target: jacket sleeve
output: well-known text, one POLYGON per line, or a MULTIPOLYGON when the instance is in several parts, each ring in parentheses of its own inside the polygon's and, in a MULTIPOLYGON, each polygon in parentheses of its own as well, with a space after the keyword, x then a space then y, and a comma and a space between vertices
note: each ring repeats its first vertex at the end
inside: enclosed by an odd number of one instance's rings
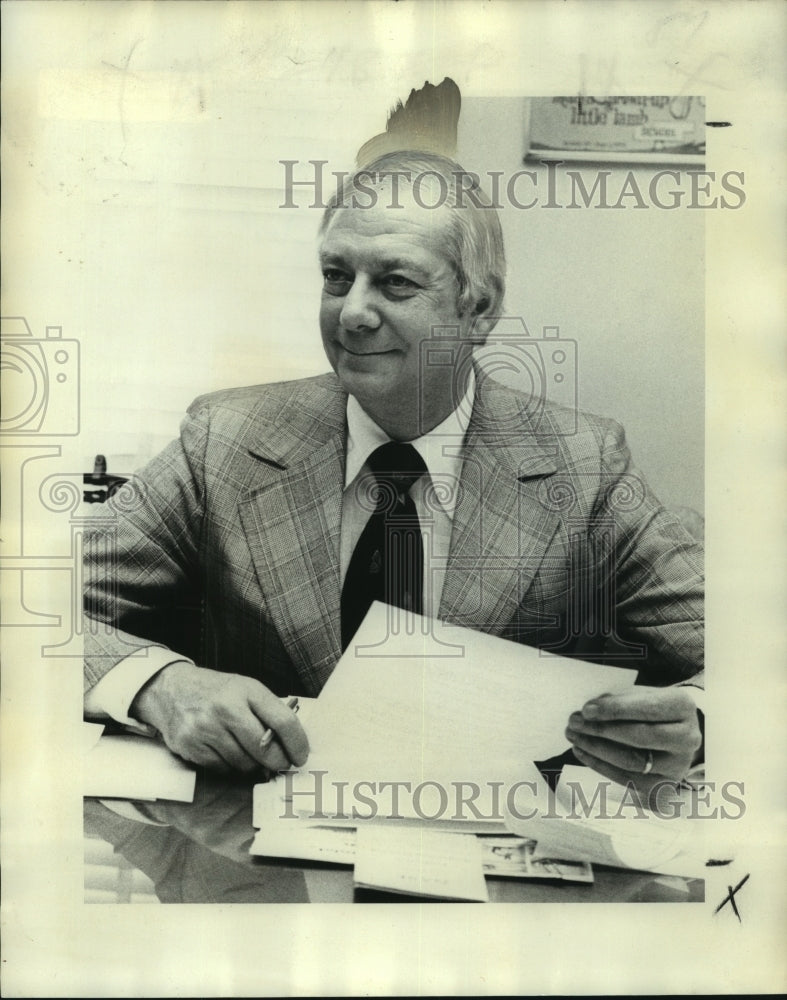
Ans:
POLYGON ((692 685, 701 686, 704 663, 704 591, 702 544, 688 532, 677 515, 662 506, 633 462, 621 426, 609 421, 603 441, 601 486, 591 518, 590 540, 603 566, 603 582, 607 603, 613 611, 610 622, 614 642, 645 649, 640 667, 640 682, 665 684, 691 680, 692 685))
POLYGON ((150 646, 165 646, 194 660, 198 654, 200 623, 200 579, 199 552, 204 503, 204 459, 207 437, 207 409, 195 402, 183 422, 180 436, 125 485, 107 504, 86 533, 84 546, 85 690, 89 689, 117 663, 131 654, 144 656, 150 646))

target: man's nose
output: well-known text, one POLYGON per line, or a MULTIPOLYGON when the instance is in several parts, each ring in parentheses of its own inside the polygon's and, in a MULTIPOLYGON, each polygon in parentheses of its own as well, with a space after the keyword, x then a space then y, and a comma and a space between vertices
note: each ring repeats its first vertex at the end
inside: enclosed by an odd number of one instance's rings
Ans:
POLYGON ((366 330, 375 330, 380 324, 380 319, 375 302, 375 290, 369 278, 363 275, 357 275, 352 285, 344 299, 340 315, 340 322, 343 328, 352 332, 362 332, 366 330))

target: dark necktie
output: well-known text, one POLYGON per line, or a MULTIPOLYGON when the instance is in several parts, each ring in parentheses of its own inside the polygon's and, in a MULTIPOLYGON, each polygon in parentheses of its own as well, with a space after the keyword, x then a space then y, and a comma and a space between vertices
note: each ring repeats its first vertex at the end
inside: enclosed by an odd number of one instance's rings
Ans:
POLYGON ((354 549, 345 578, 341 598, 342 649, 346 649, 374 600, 379 601, 421 614, 423 601, 423 545, 419 521, 414 502, 408 492, 415 481, 428 470, 413 445, 389 441, 375 450, 366 462, 374 477, 374 483, 362 478, 357 482, 362 507, 368 507, 370 502, 376 505, 354 549))

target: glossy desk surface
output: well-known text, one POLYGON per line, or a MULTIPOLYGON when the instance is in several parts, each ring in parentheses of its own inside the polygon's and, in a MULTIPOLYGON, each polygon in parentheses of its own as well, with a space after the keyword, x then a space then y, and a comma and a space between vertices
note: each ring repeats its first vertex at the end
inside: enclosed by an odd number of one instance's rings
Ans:
MULTIPOLYGON (((252 825, 252 781, 198 773, 194 802, 188 804, 161 801, 130 804, 116 799, 109 805, 94 799, 85 799, 85 835, 110 842, 118 853, 152 880, 161 902, 206 903, 340 902, 429 902, 422 897, 409 897, 355 888, 352 868, 300 861, 265 859, 248 854, 255 831, 252 825)), ((591 885, 573 883, 486 877, 492 902, 703 902, 705 885, 702 879, 687 879, 594 866, 595 882, 591 885)))

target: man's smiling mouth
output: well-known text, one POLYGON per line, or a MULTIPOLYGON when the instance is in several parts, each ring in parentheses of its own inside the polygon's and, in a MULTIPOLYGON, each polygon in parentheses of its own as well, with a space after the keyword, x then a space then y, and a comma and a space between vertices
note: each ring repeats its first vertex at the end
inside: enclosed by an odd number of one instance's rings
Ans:
POLYGON ((367 352, 355 351, 342 344, 338 345, 345 351, 353 356, 362 357, 378 356, 393 353, 393 349, 382 351, 369 351, 367 352))

